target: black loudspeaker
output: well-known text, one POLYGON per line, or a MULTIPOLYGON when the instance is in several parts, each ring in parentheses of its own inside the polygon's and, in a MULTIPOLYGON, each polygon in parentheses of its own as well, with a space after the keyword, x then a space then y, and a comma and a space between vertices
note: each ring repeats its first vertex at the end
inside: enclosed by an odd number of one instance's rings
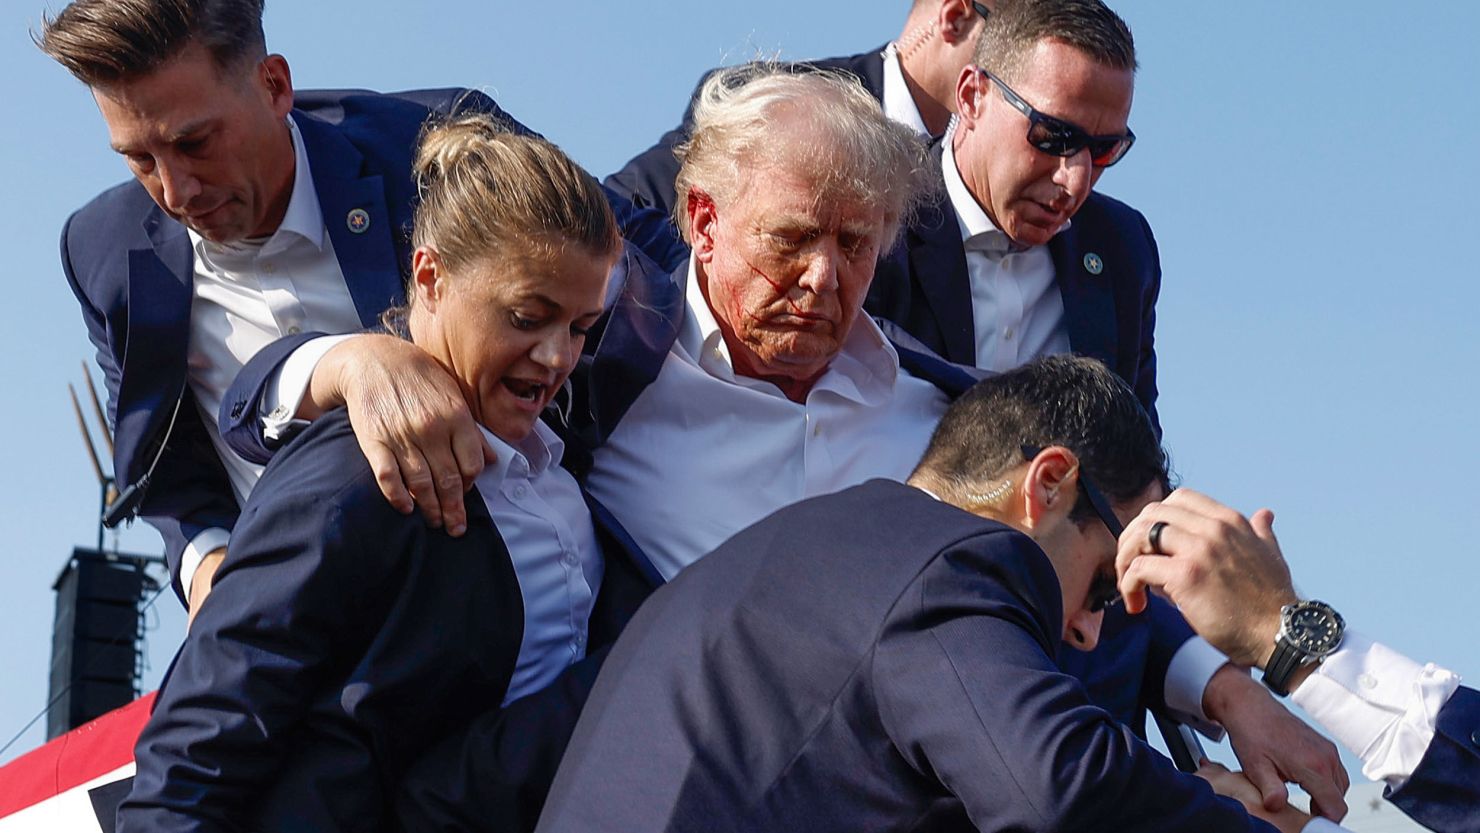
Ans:
POLYGON ((52 588, 57 592, 47 729, 48 740, 138 698, 143 631, 142 602, 158 584, 144 572, 148 560, 78 548, 52 588))

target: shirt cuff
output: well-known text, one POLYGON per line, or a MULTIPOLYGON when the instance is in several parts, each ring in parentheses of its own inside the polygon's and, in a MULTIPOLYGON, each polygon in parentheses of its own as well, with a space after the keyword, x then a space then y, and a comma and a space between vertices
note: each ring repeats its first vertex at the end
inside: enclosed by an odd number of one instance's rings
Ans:
POLYGON ((1302 833, 1349 833, 1348 829, 1330 820, 1320 816, 1314 816, 1302 830, 1302 833))
POLYGON ((1400 788, 1417 768, 1434 737, 1438 713, 1459 686, 1460 676, 1431 664, 1424 665, 1348 629, 1338 650, 1327 657, 1290 697, 1339 742, 1362 758, 1364 775, 1373 780, 1383 780, 1394 789, 1400 788))
POLYGON ((311 383, 313 370, 328 351, 355 334, 317 337, 298 347, 269 378, 259 408, 264 438, 271 443, 281 443, 295 432, 308 424, 307 420, 296 418, 297 411, 311 383))
POLYGON ((186 546, 182 554, 180 570, 180 581, 182 593, 188 601, 193 578, 205 556, 215 550, 227 547, 229 543, 230 532, 221 528, 207 528, 195 536, 186 546))
POLYGON ((1180 647, 1169 663, 1164 688, 1165 703, 1178 719, 1213 740, 1221 740, 1224 734, 1223 728, 1207 716, 1203 709, 1203 699, 1206 688, 1213 675, 1228 662, 1227 657, 1201 637, 1193 636, 1180 647))

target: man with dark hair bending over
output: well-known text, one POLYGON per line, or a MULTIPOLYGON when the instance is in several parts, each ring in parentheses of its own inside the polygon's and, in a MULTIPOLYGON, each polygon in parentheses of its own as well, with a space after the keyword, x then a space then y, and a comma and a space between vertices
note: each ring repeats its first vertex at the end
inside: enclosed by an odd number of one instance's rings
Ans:
MULTIPOLYGON (((1093 649, 1105 606, 1116 603, 1115 544, 1123 523, 1165 493, 1166 461, 1147 416, 1125 384, 1094 360, 1060 355, 981 382, 949 408, 908 484, 878 480, 792 505, 742 531, 656 592, 633 619, 607 660, 555 782, 539 830, 551 833, 804 830, 810 833, 890 829, 1225 831, 1269 829, 1236 803, 1215 797, 1205 782, 1182 773, 1089 701, 1083 687, 1054 663, 1061 641, 1093 649)), ((1335 827, 1289 807, 1269 815, 1254 792, 1252 811, 1287 831, 1335 827)))

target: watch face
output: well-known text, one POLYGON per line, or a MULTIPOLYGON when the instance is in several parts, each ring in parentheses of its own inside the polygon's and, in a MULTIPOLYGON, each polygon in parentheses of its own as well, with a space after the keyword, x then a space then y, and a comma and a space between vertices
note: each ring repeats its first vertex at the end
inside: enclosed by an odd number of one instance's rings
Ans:
POLYGON ((1314 606, 1300 605, 1290 612, 1285 622, 1285 631, 1289 640, 1304 653, 1317 657, 1326 655, 1337 647, 1343 631, 1343 621, 1334 611, 1324 606, 1314 606))

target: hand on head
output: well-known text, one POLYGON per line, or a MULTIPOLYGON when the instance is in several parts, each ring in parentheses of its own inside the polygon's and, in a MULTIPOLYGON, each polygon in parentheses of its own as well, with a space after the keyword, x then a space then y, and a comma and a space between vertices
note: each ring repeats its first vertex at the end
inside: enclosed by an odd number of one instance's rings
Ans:
POLYGON ((1273 512, 1261 508, 1250 519, 1206 496, 1188 489, 1178 489, 1163 501, 1151 503, 1126 528, 1120 539, 1116 563, 1120 588, 1130 612, 1139 612, 1146 606, 1146 587, 1156 587, 1180 609, 1193 629, 1237 664, 1262 667, 1271 653, 1280 623, 1281 606, 1297 601, 1290 574, 1273 531, 1273 512), (1151 532, 1159 524, 1163 524, 1158 535, 1159 552, 1152 552, 1151 532))

